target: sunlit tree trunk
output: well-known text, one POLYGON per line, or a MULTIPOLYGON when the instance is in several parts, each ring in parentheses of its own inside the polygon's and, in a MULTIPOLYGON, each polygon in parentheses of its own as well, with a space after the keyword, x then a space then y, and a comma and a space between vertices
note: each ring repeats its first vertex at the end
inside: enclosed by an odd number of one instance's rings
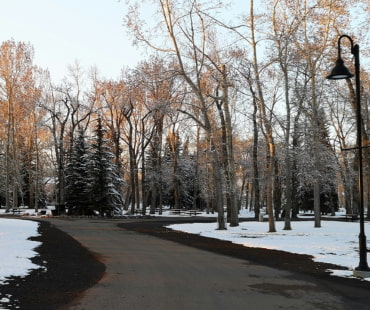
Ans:
POLYGON ((222 82, 222 106, 224 111, 225 119, 224 117, 225 123, 224 129, 225 131, 226 163, 227 179, 228 185, 228 189, 230 200, 230 226, 239 226, 239 221, 238 216, 239 210, 237 200, 237 196, 235 170, 235 165, 233 147, 233 139, 232 124, 229 103, 228 86, 229 88, 230 82, 228 81, 226 67, 227 66, 223 65, 221 66, 222 82))
POLYGON ((311 90, 312 92, 312 121, 315 125, 313 126, 313 130, 315 131, 313 135, 315 140, 313 142, 313 146, 314 150, 313 155, 314 157, 315 167, 317 171, 314 177, 313 191, 314 197, 314 219, 315 217, 314 226, 316 228, 321 228, 321 219, 320 196, 320 186, 319 182, 320 176, 319 178, 321 164, 319 159, 320 153, 319 155, 320 150, 319 145, 320 142, 317 140, 318 136, 318 130, 319 126, 318 119, 318 106, 316 92, 316 82, 315 75, 313 75, 311 84, 312 88, 311 90))
POLYGON ((275 150, 275 145, 273 137, 272 126, 266 111, 266 103, 265 105, 263 90, 260 77, 260 69, 258 64, 257 55, 257 42, 255 38, 254 6, 254 1, 252 0, 250 2, 250 14, 251 18, 250 22, 251 32, 251 42, 253 54, 253 67, 257 90, 258 95, 258 99, 259 109, 261 116, 265 132, 267 146, 268 152, 267 167, 266 176, 266 206, 269 218, 269 232, 276 232, 275 224, 273 206, 273 199, 272 195, 274 174, 275 150))

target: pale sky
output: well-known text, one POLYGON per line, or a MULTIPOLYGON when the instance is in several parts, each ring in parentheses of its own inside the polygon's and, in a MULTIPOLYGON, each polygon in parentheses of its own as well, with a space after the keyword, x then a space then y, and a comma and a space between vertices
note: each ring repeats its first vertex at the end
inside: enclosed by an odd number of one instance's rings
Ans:
MULTIPOLYGON (((12 39, 32 44, 35 50, 34 64, 50 71, 54 81, 58 81, 68 74, 67 67, 78 61, 83 69, 87 70, 93 66, 97 67, 101 77, 109 79, 115 79, 119 78, 121 70, 124 66, 132 67, 147 57, 143 50, 139 50, 131 45, 132 39, 128 37, 126 29, 123 25, 123 19, 126 13, 125 0, 111 0, 0 0, 0 43, 7 40, 12 39)), ((244 0, 234 0, 233 3, 239 6, 238 14, 245 10, 248 2, 244 0)))
MULTIPOLYGON (((68 66, 78 61, 83 69, 87 70, 93 66, 97 67, 101 77, 109 79, 118 79, 122 68, 126 66, 131 67, 135 66, 138 62, 147 58, 144 48, 140 50, 132 45, 132 39, 128 35, 123 21, 127 8, 124 0, 0 0, 0 43, 10 39, 32 44, 35 51, 34 64, 44 69, 49 69, 53 80, 60 81, 68 72, 68 66)), ((234 0, 234 3, 242 3, 246 0, 234 0)), ((148 16, 152 16, 152 12, 147 11, 148 16)))
POLYGON ((125 3, 117 0, 0 0, 0 42, 12 39, 32 44, 35 50, 34 64, 50 71, 53 79, 58 80, 67 74, 67 67, 77 60, 85 70, 96 65, 102 77, 114 79, 118 78, 123 67, 134 65, 141 59, 146 57, 131 45, 131 39, 127 37, 126 30, 122 23, 125 13, 125 3))

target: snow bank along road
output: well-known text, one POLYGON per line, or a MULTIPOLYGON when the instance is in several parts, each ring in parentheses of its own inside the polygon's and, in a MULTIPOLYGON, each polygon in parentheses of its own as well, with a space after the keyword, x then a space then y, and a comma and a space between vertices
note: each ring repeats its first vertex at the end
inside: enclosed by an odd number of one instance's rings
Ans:
POLYGON ((217 254, 139 233, 119 228, 116 221, 89 219, 54 219, 48 220, 56 227, 69 234, 91 251, 99 254, 106 267, 106 274, 96 285, 86 291, 84 295, 65 308, 72 310, 130 309, 147 310, 188 309, 201 310, 234 309, 366 309, 366 305, 362 308, 356 301, 344 297, 327 285, 309 276, 271 268, 243 260, 217 254))

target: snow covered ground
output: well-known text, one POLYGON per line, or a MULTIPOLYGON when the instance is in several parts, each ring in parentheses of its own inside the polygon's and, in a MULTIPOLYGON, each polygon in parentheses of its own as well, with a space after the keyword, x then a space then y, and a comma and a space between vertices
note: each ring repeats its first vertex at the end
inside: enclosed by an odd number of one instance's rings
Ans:
MULTIPOLYGON (((352 276, 352 269, 357 266, 359 261, 358 246, 359 222, 322 221, 322 228, 314 228, 313 218, 312 221, 292 222, 292 231, 283 230, 284 222, 276 222, 277 233, 268 233, 268 222, 241 222, 238 227, 230 227, 226 230, 217 230, 217 223, 180 224, 168 226, 172 229, 230 241, 252 247, 257 247, 280 250, 295 253, 312 255, 315 261, 330 263, 346 267, 349 270, 332 270, 334 275, 348 277, 352 276)), ((38 236, 38 223, 32 221, 0 218, 0 251, 1 255, 0 274, 0 286, 6 283, 8 277, 15 276, 26 276, 30 271, 41 267, 32 263, 30 259, 38 254, 34 250, 40 243, 28 240, 32 236, 38 236)), ((370 223, 365 222, 365 231, 370 239, 370 223)), ((4 303, 9 296, 4 296, 0 295, 0 303, 4 303)), ((241 215, 251 217, 254 215, 244 211, 241 215)), ((168 216, 169 212, 163 212, 163 216, 168 216)), ((203 216, 211 216, 204 213, 203 216)))
POLYGON ((0 250, 1 254, 0 273, 0 284, 3 284, 7 282, 7 278, 13 276, 26 276, 31 269, 38 269, 40 266, 33 264, 30 259, 38 254, 33 250, 40 245, 40 242, 28 240, 29 238, 38 236, 38 223, 32 221, 12 219, 8 219, 0 218, 0 250))
MULTIPOLYGON (((36 222, 24 220, 10 219, 0 218, 0 251, 1 255, 0 272, 0 285, 7 284, 7 278, 14 276, 18 276, 23 277, 29 274, 31 270, 42 268, 39 266, 32 263, 31 258, 38 254, 33 250, 40 245, 40 242, 28 240, 31 237, 38 236, 38 223, 36 222)), ((14 297, 6 295, 7 296, 2 295, 0 289, 0 302, 2 305, 8 303, 14 297)))
MULTIPOLYGON (((276 233, 269 233, 268 222, 241 222, 238 227, 227 227, 227 230, 217 230, 217 223, 211 223, 178 224, 167 226, 171 229, 229 241, 250 247, 254 247, 272 249, 295 253, 312 255, 315 261, 329 263, 345 267, 349 270, 331 270, 333 275, 348 277, 352 277, 353 269, 358 266, 359 260, 359 244, 358 240, 359 230, 359 222, 329 221, 321 221, 321 228, 314 228, 313 216, 311 221, 292 222, 292 231, 283 230, 284 222, 280 221, 276 222, 276 233)), ((365 231, 370 238, 370 223, 365 222, 365 231)), ((343 214, 338 213, 338 217, 343 214)), ((370 281, 370 277, 365 279, 370 281)))

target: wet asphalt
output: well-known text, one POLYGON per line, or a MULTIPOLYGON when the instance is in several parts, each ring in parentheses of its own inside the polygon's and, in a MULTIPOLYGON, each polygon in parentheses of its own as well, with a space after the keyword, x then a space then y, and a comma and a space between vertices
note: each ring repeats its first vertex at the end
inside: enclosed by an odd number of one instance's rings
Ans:
MULTIPOLYGON (((318 283, 314 277, 264 266, 244 260, 206 251, 144 234, 120 228, 118 224, 125 221, 111 221, 95 219, 65 219, 51 218, 50 223, 71 236, 96 255, 106 266, 106 273, 100 281, 63 309, 78 310, 127 309, 150 310, 178 310, 256 309, 354 309, 367 309, 367 305, 359 305, 322 284, 318 283)), ((133 220, 128 220, 132 224, 133 220)))

